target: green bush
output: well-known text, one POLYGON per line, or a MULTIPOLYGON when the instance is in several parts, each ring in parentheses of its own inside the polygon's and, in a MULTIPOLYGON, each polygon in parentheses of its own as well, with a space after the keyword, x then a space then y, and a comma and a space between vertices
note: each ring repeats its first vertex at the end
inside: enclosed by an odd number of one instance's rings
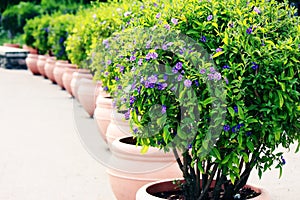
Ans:
POLYGON ((75 26, 68 38, 66 42, 68 55, 71 61, 77 64, 81 67, 89 67, 87 60, 91 58, 92 54, 98 43, 101 43, 103 39, 107 38, 113 33, 122 29, 128 26, 127 22, 128 23, 131 18, 129 14, 127 17, 127 13, 138 13, 140 6, 140 2, 125 1, 121 3, 114 2, 106 3, 94 3, 92 8, 80 11, 76 17, 76 21, 75 26))
POLYGON ((49 25, 49 33, 48 42, 54 55, 59 59, 63 59, 66 60, 68 59, 65 47, 65 41, 68 36, 68 35, 73 28, 75 21, 75 16, 71 14, 64 14, 62 15, 54 16, 49 25))
POLYGON ((43 15, 34 19, 34 22, 37 23, 36 29, 34 30, 32 34, 34 38, 35 42, 34 42, 33 46, 37 48, 40 54, 50 53, 49 52, 51 48, 51 47, 48 41, 49 33, 49 29, 50 23, 54 16, 47 15, 43 15))
POLYGON ((36 16, 40 15, 40 6, 33 4, 35 3, 25 2, 21 2, 17 5, 15 5, 10 7, 5 10, 2 14, 1 22, 2 22, 3 29, 9 31, 9 32, 13 38, 17 33, 23 33, 23 28, 26 23, 26 20, 33 18, 36 16))
POLYGON ((218 0, 175 0, 171 1, 145 1, 140 16, 132 16, 132 29, 127 29, 100 43, 94 60, 98 78, 102 80, 103 87, 110 90, 120 110, 128 109, 124 117, 130 119, 133 134, 145 153, 150 145, 168 151, 173 150, 175 154, 182 152, 183 159, 176 157, 186 182, 181 185, 186 200, 209 199, 208 194, 213 178, 218 182, 211 193, 214 199, 232 199, 246 184, 252 170, 256 168, 260 177, 267 170, 274 166, 279 169, 281 174, 285 161, 283 151, 278 150, 279 145, 288 149, 292 143, 298 143, 297 152, 300 147, 299 123, 300 115, 300 70, 299 66, 300 52, 300 33, 299 18, 293 17, 294 11, 285 4, 279 4, 274 1, 218 0))
POLYGON ((34 31, 35 33, 38 29, 39 24, 40 20, 41 19, 37 17, 32 19, 27 20, 27 22, 23 29, 24 29, 23 40, 25 44, 31 47, 37 48, 36 47, 36 40, 34 36, 34 31))

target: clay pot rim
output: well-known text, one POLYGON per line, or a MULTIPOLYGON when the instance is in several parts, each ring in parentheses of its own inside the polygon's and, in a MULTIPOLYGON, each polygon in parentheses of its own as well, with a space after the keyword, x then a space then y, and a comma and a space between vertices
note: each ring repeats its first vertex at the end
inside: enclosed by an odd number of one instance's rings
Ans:
POLYGON ((131 144, 129 144, 122 142, 123 139, 123 142, 126 138, 130 138, 134 136, 130 136, 126 136, 118 137, 112 142, 111 146, 111 150, 116 156, 123 157, 129 157, 125 155, 130 155, 130 157, 134 157, 135 159, 144 160, 149 160, 149 159, 153 160, 157 160, 159 161, 163 154, 164 161, 168 161, 169 160, 170 162, 175 161, 175 158, 172 152, 163 152, 163 150, 159 150, 158 148, 150 147, 149 148, 146 154, 141 154, 142 147, 131 144))
MULTIPOLYGON (((162 198, 156 197, 152 195, 149 192, 149 190, 152 190, 156 187, 157 188, 159 184, 164 183, 170 182, 170 183, 176 180, 184 181, 184 179, 182 177, 177 179, 175 178, 169 179, 165 179, 153 182, 146 184, 140 188, 136 194, 136 198, 139 199, 142 197, 145 197, 142 199, 149 200, 165 200, 162 198), (146 198, 144 195, 145 192, 150 195, 151 195, 151 198, 146 198)), ((263 188, 258 187, 255 185, 251 184, 247 184, 243 187, 249 187, 256 192, 262 193, 258 196, 250 199, 248 200, 270 200, 270 197, 268 192, 263 188)))

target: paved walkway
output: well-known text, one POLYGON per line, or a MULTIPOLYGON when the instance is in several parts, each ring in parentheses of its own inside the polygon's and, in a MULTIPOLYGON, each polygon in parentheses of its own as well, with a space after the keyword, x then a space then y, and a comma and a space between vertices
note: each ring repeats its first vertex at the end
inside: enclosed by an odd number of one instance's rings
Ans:
MULTIPOLYGON (((0 68, 0 191, 0 200, 114 200, 105 171, 106 169, 90 155, 82 143, 77 131, 73 114, 75 105, 67 93, 40 76, 33 76, 30 72, 23 70, 5 70, 0 68)), ((278 180, 279 170, 274 170, 263 175, 262 180, 259 181, 255 171, 250 178, 250 183, 263 187, 271 193, 272 200, 300 200, 300 190, 300 154, 293 154, 294 146, 292 151, 284 155, 287 163, 284 168, 283 177, 278 180)), ((97 132, 96 127, 93 120, 88 118, 82 109, 82 118, 85 122, 90 123, 89 132, 97 132)))
MULTIPOLYGON (((75 127, 73 112, 73 101, 67 93, 40 76, 33 76, 29 71, 21 70, 5 70, 0 67, 0 184, 0 200, 114 200, 104 167, 91 156, 86 150, 82 144, 75 127)), ((96 126, 89 127, 96 132, 96 126)), ((93 126, 93 119, 89 119, 93 126)))

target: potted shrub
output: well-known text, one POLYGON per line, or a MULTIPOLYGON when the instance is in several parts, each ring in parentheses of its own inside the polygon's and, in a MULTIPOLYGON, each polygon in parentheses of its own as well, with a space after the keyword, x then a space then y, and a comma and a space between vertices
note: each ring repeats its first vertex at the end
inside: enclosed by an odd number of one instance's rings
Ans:
POLYGON ((156 3, 151 2, 145 3, 146 14, 138 19, 136 23, 145 26, 156 25, 147 31, 135 29, 127 34, 121 33, 103 43, 104 52, 97 51, 103 60, 102 66, 98 65, 97 71, 103 79, 112 73, 118 73, 120 76, 112 82, 103 80, 103 87, 111 87, 120 110, 128 108, 126 115, 130 120, 132 131, 144 154, 150 146, 174 152, 179 166, 183 174, 184 181, 173 186, 181 189, 178 199, 246 199, 256 195, 254 189, 243 195, 248 178, 252 170, 256 168, 260 176, 273 165, 281 171, 285 163, 283 152, 278 151, 279 145, 287 149, 293 142, 298 142, 297 152, 300 146, 299 127, 300 109, 299 100, 300 94, 299 77, 299 41, 298 18, 290 17, 293 12, 286 4, 279 4, 274 1, 267 2, 225 1, 192 1, 184 2, 177 0, 170 4, 166 2, 156 3))

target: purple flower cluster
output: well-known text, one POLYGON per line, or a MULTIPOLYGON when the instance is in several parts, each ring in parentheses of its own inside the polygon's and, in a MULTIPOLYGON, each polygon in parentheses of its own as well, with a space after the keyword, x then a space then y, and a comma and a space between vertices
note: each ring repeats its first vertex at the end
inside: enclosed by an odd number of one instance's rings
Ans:
POLYGON ((156 52, 149 52, 146 56, 146 60, 155 59, 159 56, 158 55, 156 52))
POLYGON ((235 113, 238 113, 238 107, 236 106, 233 107, 235 113))
POLYGON ((227 65, 225 65, 224 64, 223 69, 229 69, 231 68, 227 65))
POLYGON ((164 105, 162 105, 161 112, 163 114, 165 114, 167 110, 167 107, 164 105))
POLYGON ((184 86, 188 88, 191 87, 192 83, 192 81, 188 79, 187 78, 184 82, 184 86))
POLYGON ((178 23, 178 19, 174 18, 172 18, 171 21, 174 25, 177 25, 178 23))
POLYGON ((213 18, 212 14, 211 16, 210 14, 207 18, 207 21, 211 21, 213 18))
POLYGON ((256 62, 252 62, 252 64, 253 64, 251 68, 254 70, 256 70, 260 67, 259 66, 256 62))
POLYGON ((220 52, 224 49, 221 48, 218 48, 217 47, 216 52, 220 52))
POLYGON ((203 35, 200 39, 200 41, 205 43, 207 40, 208 39, 204 36, 203 35))
POLYGON ((258 9, 260 8, 254 7, 253 10, 255 12, 258 14, 260 14, 262 12, 258 9))
POLYGON ((247 34, 251 34, 253 30, 252 27, 249 27, 246 31, 247 34))

